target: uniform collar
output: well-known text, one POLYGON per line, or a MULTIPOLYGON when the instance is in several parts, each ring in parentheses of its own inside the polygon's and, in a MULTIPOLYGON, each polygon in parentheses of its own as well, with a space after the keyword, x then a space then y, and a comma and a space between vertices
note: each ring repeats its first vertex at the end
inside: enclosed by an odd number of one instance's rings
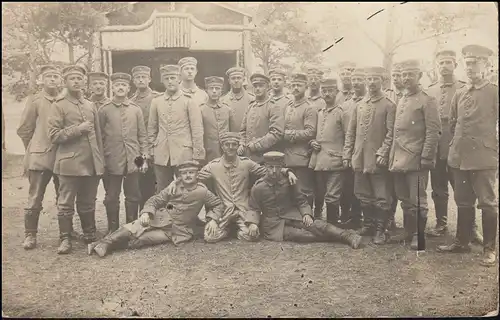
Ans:
POLYGON ((72 103, 77 105, 79 104, 83 104, 84 99, 82 98, 84 97, 80 97, 79 99, 72 96, 71 96, 68 92, 65 96, 66 99, 72 103))
POLYGON ((416 90, 413 92, 408 92, 406 89, 404 92, 404 96, 407 97, 415 95, 421 92, 422 91, 421 86, 418 86, 417 90, 416 90))
POLYGON ((181 83, 181 90, 184 92, 188 93, 193 94, 200 90, 200 89, 195 83, 195 87, 193 88, 185 88, 181 83))
POLYGON ((141 92, 138 88, 136 91, 133 96, 135 98, 144 98, 148 96, 152 93, 152 89, 148 87, 144 92, 141 92))
POLYGON ((321 109, 322 110, 327 113, 329 113, 337 109, 340 106, 337 104, 332 107, 328 107, 328 106, 321 109))
POLYGON ((315 101, 321 98, 321 95, 317 95, 313 96, 311 96, 308 98, 312 100, 315 101))
POLYGON ((211 108, 213 109, 217 109, 221 108, 221 104, 220 101, 216 101, 218 102, 214 105, 211 105, 206 102, 205 105, 206 105, 211 108))
POLYGON ((180 97, 182 93, 181 90, 178 90, 177 92, 170 96, 170 94, 169 96, 166 90, 164 94, 164 99, 167 100, 171 100, 175 101, 180 97))
POLYGON ((230 101, 231 100, 238 100, 238 101, 242 99, 245 94, 246 90, 242 88, 239 94, 237 95, 231 90, 229 94, 230 101))
POLYGON ((474 84, 469 81, 467 84, 467 89, 469 90, 474 89, 478 90, 482 88, 491 82, 487 81, 489 80, 483 79, 478 83, 476 83, 474 84))
POLYGON ((263 179, 268 185, 272 187, 275 186, 281 186, 286 184, 287 180, 287 179, 283 178, 285 177, 283 175, 280 179, 276 180, 272 180, 265 177, 263 179))
POLYGON ((305 103, 305 101, 306 103, 308 99, 305 95, 303 98, 297 101, 294 101, 293 106, 296 107, 297 107, 305 103))
POLYGON ((49 95, 45 90, 42 93, 42 94, 44 97, 46 99, 51 102, 53 102, 57 97, 58 99, 58 95, 53 96, 49 95))
POLYGON ((281 99, 281 98, 285 97, 285 94, 283 90, 279 96, 274 94, 274 92, 270 95, 272 99, 276 101, 281 99))
POLYGON ((370 102, 374 103, 377 102, 383 98, 385 96, 383 94, 373 97, 367 96, 366 98, 366 102, 370 102))
POLYGON ((90 98, 92 102, 101 102, 106 101, 107 97, 104 95, 103 94, 103 98, 99 100, 96 100, 96 96, 94 95, 93 94, 90 98))
POLYGON ((231 162, 227 161, 223 155, 221 161, 224 167, 228 168, 233 167, 237 167, 239 163, 240 160, 238 156, 236 156, 235 161, 231 162))
POLYGON ((452 82, 444 82, 444 79, 442 78, 440 78, 439 83, 440 87, 446 87, 453 86, 456 82, 456 80, 454 76, 451 81, 452 82))
POLYGON ((119 107, 123 105, 124 106, 129 106, 130 102, 127 99, 122 102, 119 102, 114 99, 113 98, 112 103, 117 107, 119 107))
POLYGON ((271 97, 269 97, 263 101, 254 100, 253 102, 253 106, 255 106, 259 107, 265 104, 271 100, 271 97))
POLYGON ((351 99, 352 100, 356 102, 358 102, 364 98, 366 96, 360 95, 362 96, 356 96, 354 93, 351 99))

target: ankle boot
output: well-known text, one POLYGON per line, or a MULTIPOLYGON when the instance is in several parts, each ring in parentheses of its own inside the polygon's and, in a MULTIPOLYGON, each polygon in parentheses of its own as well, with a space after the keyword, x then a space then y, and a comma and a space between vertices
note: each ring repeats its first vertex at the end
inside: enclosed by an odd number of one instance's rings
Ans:
POLYGON ((336 225, 338 224, 339 216, 339 205, 329 203, 326 204, 327 210, 327 222, 331 224, 336 225))
POLYGON ((71 240, 70 237, 71 227, 73 216, 58 216, 59 229, 60 233, 60 245, 58 248, 57 253, 60 254, 67 254, 71 252, 72 248, 71 240))
POLYGON ((359 248, 362 238, 362 237, 352 230, 346 230, 329 223, 324 226, 323 231, 327 239, 338 241, 350 245, 354 249, 359 248))
POLYGON ((376 213, 377 211, 376 229, 376 233, 373 239, 373 243, 377 245, 381 245, 385 244, 386 240, 386 233, 385 235, 386 228, 386 224, 388 215, 389 215, 387 211, 377 208, 376 213))
POLYGON ((120 227, 119 229, 112 233, 106 236, 102 239, 100 241, 94 242, 88 245, 88 254, 91 255, 93 251, 99 255, 97 256, 103 257, 110 253, 112 249, 123 243, 128 242, 131 238, 132 233, 124 227, 120 227))
POLYGON ((97 240, 96 236, 95 215, 95 211, 87 211, 89 212, 85 212, 79 213, 80 220, 83 233, 83 235, 82 239, 84 243, 88 244, 93 242, 97 240))
POLYGON ((362 236, 373 236, 375 233, 375 221, 373 218, 375 214, 373 207, 369 206, 371 207, 364 207, 363 210, 363 222, 361 230, 359 230, 358 234, 362 236))
POLYGON ((498 217, 498 211, 494 208, 488 208, 486 209, 482 209, 482 223, 484 238, 484 245, 483 243, 484 252, 490 252, 496 253, 496 248, 498 217))
MULTIPOLYGON (((483 236, 478 230, 477 225, 475 213, 475 209, 474 211, 474 218, 472 224, 473 225, 471 242, 476 244, 479 245, 483 245, 484 241, 483 236)), ((484 233, 484 228, 483 231, 484 233)))
POLYGON ((126 221, 126 223, 130 223, 138 219, 139 204, 140 203, 136 202, 125 201, 126 221))
POLYGON ((37 243, 36 240, 36 233, 27 233, 25 237, 25 239, 23 243, 23 248, 26 250, 34 249, 35 248, 37 243))
POLYGON ((23 248, 27 250, 32 249, 36 247, 36 237, 40 212, 39 210, 32 210, 26 209, 24 213, 25 233, 25 239, 23 243, 23 248))
POLYGON ((472 226, 474 218, 475 210, 474 208, 460 208, 459 206, 457 217, 457 227, 455 239, 451 245, 441 245, 437 247, 437 252, 450 253, 467 253, 471 251, 469 244, 471 240, 472 232, 472 226))
POLYGON ((430 230, 427 234, 432 237, 439 237, 445 235, 445 234, 447 230, 447 220, 448 200, 446 199, 436 199, 435 201, 434 199, 436 218, 436 227, 430 230))
POLYGON ((409 210, 403 210, 403 224, 404 228, 403 231, 395 236, 391 236, 390 238, 390 242, 392 243, 407 242, 412 240, 413 236, 413 225, 416 224, 414 217, 407 211, 409 210))
POLYGON ((119 227, 119 209, 117 210, 116 208, 112 208, 112 206, 106 206, 107 223, 108 229, 108 234, 110 234, 117 230, 119 227))

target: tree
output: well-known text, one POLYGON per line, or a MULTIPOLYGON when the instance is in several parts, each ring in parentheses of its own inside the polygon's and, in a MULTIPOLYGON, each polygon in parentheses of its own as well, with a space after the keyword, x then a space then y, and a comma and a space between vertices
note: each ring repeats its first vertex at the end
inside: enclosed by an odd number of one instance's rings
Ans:
POLYGON ((300 3, 286 2, 262 2, 257 8, 254 21, 256 28, 252 33, 251 41, 252 49, 256 57, 261 61, 260 66, 266 74, 272 66, 279 65, 281 60, 288 57, 295 57, 299 63, 318 63, 321 59, 321 44, 317 32, 304 18, 304 12, 300 3))

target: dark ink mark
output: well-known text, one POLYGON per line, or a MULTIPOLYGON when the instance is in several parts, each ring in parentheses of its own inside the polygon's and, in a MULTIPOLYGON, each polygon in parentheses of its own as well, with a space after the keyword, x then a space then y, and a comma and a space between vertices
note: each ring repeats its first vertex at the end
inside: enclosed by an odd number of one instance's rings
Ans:
POLYGON ((386 9, 382 9, 369 16, 366 20, 368 20, 375 16, 376 15, 384 11, 386 9))
POLYGON ((343 40, 343 37, 339 38, 339 39, 335 41, 335 43, 327 47, 328 48, 323 49, 323 53, 324 52, 328 50, 334 46, 336 44, 343 40))
POLYGON ((299 306, 295 303, 294 306, 295 307, 299 306))
POLYGON ((308 283, 311 284, 314 282, 311 280, 310 279, 308 283))
POLYGON ((304 276, 304 274, 301 274, 301 278, 305 277, 304 276))
POLYGON ((283 247, 280 246, 282 252, 283 251, 284 251, 283 247))

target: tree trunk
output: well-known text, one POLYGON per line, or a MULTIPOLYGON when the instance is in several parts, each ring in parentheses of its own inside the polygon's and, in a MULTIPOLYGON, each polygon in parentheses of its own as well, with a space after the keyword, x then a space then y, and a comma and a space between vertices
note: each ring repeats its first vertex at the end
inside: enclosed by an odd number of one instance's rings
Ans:
POLYGON ((395 7, 390 3, 386 9, 388 14, 386 27, 385 34, 385 46, 383 62, 383 66, 387 71, 390 75, 393 60, 394 52, 394 33, 395 29, 394 14, 395 7))
POLYGON ((74 53, 74 45, 70 43, 66 44, 68 45, 69 58, 69 62, 72 64, 76 63, 75 62, 74 53))

